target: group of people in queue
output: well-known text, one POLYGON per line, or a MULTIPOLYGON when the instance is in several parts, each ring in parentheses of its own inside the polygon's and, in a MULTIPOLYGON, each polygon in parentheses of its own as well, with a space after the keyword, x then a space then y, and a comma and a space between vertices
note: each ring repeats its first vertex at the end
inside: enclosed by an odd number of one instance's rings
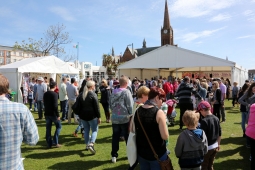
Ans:
MULTIPOLYGON (((115 89, 111 89, 106 80, 102 80, 100 88, 102 97, 100 101, 103 106, 107 123, 112 123, 112 149, 111 154, 113 163, 117 162, 120 137, 124 137, 125 142, 127 143, 129 132, 132 126, 129 121, 133 115, 136 134, 137 154, 137 161, 134 165, 130 165, 129 169, 134 169, 138 162, 142 170, 152 169, 156 170, 161 168, 153 153, 146 138, 141 126, 143 126, 160 160, 166 160, 169 153, 166 147, 166 143, 169 137, 168 128, 166 124, 166 116, 161 108, 166 99, 174 96, 178 97, 180 109, 180 125, 181 133, 176 142, 175 153, 178 158, 181 169, 213 169, 213 164, 216 153, 220 150, 221 132, 220 119, 214 111, 215 107, 217 112, 217 104, 221 104, 220 109, 224 107, 224 92, 218 90, 222 80, 217 78, 212 83, 214 93, 212 99, 207 101, 207 91, 206 86, 201 86, 200 80, 193 80, 193 85, 191 86, 189 77, 185 77, 175 90, 170 90, 166 93, 163 89, 165 83, 159 86, 152 82, 152 87, 148 88, 145 83, 135 90, 136 98, 134 103, 132 85, 130 89, 130 80, 125 76, 121 76, 115 89), (194 108, 192 97, 193 95, 197 97, 197 103, 194 108), (181 130, 185 124, 187 129, 181 130), (112 114, 110 119, 110 109, 112 114), (211 114, 212 109, 215 114, 211 114)), ((81 108, 78 114, 78 119, 84 127, 84 138, 87 150, 91 151, 92 155, 96 153, 94 146, 97 137, 98 127, 101 122, 101 118, 96 90, 96 84, 94 81, 87 79, 83 82, 79 92, 74 85, 75 79, 71 79, 70 85, 64 77, 59 89, 59 96, 62 108, 62 120, 66 120, 66 114, 70 124, 72 108, 75 102, 79 102, 81 108), (69 108, 68 115, 65 108, 67 101, 69 108), (67 96, 61 96, 60 93, 64 93, 67 96)), ((58 138, 61 128, 61 121, 58 109, 58 96, 56 92, 56 83, 53 81, 49 83, 49 91, 44 84, 42 78, 38 78, 36 100, 39 108, 44 105, 46 124, 46 139, 49 149, 53 146, 59 147, 58 138), (53 141, 50 133, 52 121, 56 126, 56 130, 53 141), (41 106, 39 106, 38 101, 42 101, 41 106), (40 94, 41 89, 42 95, 40 94)), ((6 100, 5 95, 8 91, 9 85, 8 81, 4 76, 0 75, 0 106, 10 110, 13 114, 17 114, 21 117, 7 115, 5 119, 15 119, 17 122, 21 120, 28 123, 22 124, 17 124, 14 126, 25 126, 21 130, 29 132, 21 132, 19 135, 25 139, 24 141, 32 145, 36 144, 39 138, 37 127, 30 111, 23 105, 6 100), (19 109, 19 113, 15 109, 19 109)), ((250 142, 251 152, 251 169, 254 169, 254 144, 255 138, 254 134, 255 122, 255 104, 252 103, 254 99, 255 90, 255 83, 249 87, 247 92, 243 88, 243 97, 238 96, 241 107, 245 106, 250 116, 248 124, 246 128, 245 133, 250 142)), ((22 162, 16 156, 14 160, 9 161, 8 168, 15 169, 23 167, 22 162)), ((11 141, 0 141, 3 143, 8 142, 11 144, 15 143, 17 155, 20 155, 20 148, 21 142, 11 141)), ((5 162, 8 157, 4 157, 1 152, 0 161, 5 162)), ((4 123, 4 118, 0 124, 7 128, 10 124, 4 123)), ((39 119, 42 119, 42 113, 38 110, 39 119)), ((226 120, 222 119, 223 123, 226 120)), ((5 137, 1 136, 2 140, 5 137)), ((5 145, 0 145, 1 148, 5 145)))

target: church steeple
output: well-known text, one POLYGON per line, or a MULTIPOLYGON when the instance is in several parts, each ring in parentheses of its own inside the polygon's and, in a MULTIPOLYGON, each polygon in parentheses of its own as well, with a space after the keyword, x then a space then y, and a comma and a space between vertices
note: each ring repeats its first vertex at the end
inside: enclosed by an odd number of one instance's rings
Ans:
POLYGON ((115 56, 114 52, 114 48, 112 46, 112 56, 115 56))
POLYGON ((143 44, 143 48, 146 48, 146 42, 144 37, 143 44))
POLYGON ((172 45, 174 45, 173 36, 173 30, 170 24, 170 19, 169 15, 168 8, 167 0, 165 2, 164 20, 163 23, 163 29, 161 26, 161 46, 163 46, 167 44, 172 45))
POLYGON ((163 25, 164 30, 165 29, 169 29, 170 27, 170 21, 169 17, 168 8, 167 0, 165 2, 164 20, 163 25))

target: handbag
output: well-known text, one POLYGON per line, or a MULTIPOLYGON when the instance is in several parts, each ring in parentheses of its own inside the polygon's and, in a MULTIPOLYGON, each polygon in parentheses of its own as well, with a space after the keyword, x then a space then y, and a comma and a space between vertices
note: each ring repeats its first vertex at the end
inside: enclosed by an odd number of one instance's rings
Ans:
POLYGON ((75 102, 72 107, 73 113, 76 113, 74 114, 79 115, 81 107, 81 101, 80 103, 81 94, 76 98, 76 102, 75 102))
POLYGON ((161 161, 158 157, 158 156, 155 151, 150 141, 140 120, 140 118, 138 114, 137 113, 138 120, 143 131, 149 144, 152 151, 154 155, 154 156, 158 162, 160 166, 161 170, 173 170, 173 166, 170 158, 167 154, 167 159, 163 161, 161 161))
MULTIPOLYGON (((129 166, 133 166, 135 163, 137 159, 137 149, 136 142, 135 125, 134 121, 135 111, 133 115, 131 118, 132 129, 130 129, 129 137, 128 138, 126 150, 129 164, 131 165, 129 166)), ((136 109, 137 110, 142 104, 139 104, 136 109)))

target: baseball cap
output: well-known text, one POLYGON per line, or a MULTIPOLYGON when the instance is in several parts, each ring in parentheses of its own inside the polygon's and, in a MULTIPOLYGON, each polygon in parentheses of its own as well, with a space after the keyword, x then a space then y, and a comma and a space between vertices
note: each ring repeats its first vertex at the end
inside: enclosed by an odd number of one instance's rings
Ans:
POLYGON ((207 101, 201 101, 198 105, 196 112, 199 112, 200 110, 209 108, 210 110, 211 106, 207 101))

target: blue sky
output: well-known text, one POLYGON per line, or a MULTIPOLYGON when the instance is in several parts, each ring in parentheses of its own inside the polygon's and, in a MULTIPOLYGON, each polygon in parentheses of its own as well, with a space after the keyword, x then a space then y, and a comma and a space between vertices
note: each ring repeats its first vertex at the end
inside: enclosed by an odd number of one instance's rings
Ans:
MULTIPOLYGON (((27 40, 30 37, 36 39, 43 37, 43 33, 50 25, 54 25, 60 22, 64 24, 72 39, 72 43, 66 46, 66 53, 76 55, 76 50, 72 47, 78 42, 80 43, 79 54, 80 60, 91 62, 95 65, 101 65, 102 53, 110 53, 112 46, 115 50, 115 54, 123 53, 127 45, 133 43, 135 48, 141 48, 144 37, 147 43, 147 47, 160 46, 160 29, 163 24, 164 6, 165 0, 79 0, 74 1, 64 0, 46 0, 42 1, 28 0, 10 0, 0 4, 0 44, 11 46, 17 41, 27 40)), ((168 0, 170 18, 170 22, 174 32, 174 42, 180 47, 225 59, 227 55, 229 60, 236 62, 239 65, 249 69, 254 68, 255 56, 255 0, 168 0)))

